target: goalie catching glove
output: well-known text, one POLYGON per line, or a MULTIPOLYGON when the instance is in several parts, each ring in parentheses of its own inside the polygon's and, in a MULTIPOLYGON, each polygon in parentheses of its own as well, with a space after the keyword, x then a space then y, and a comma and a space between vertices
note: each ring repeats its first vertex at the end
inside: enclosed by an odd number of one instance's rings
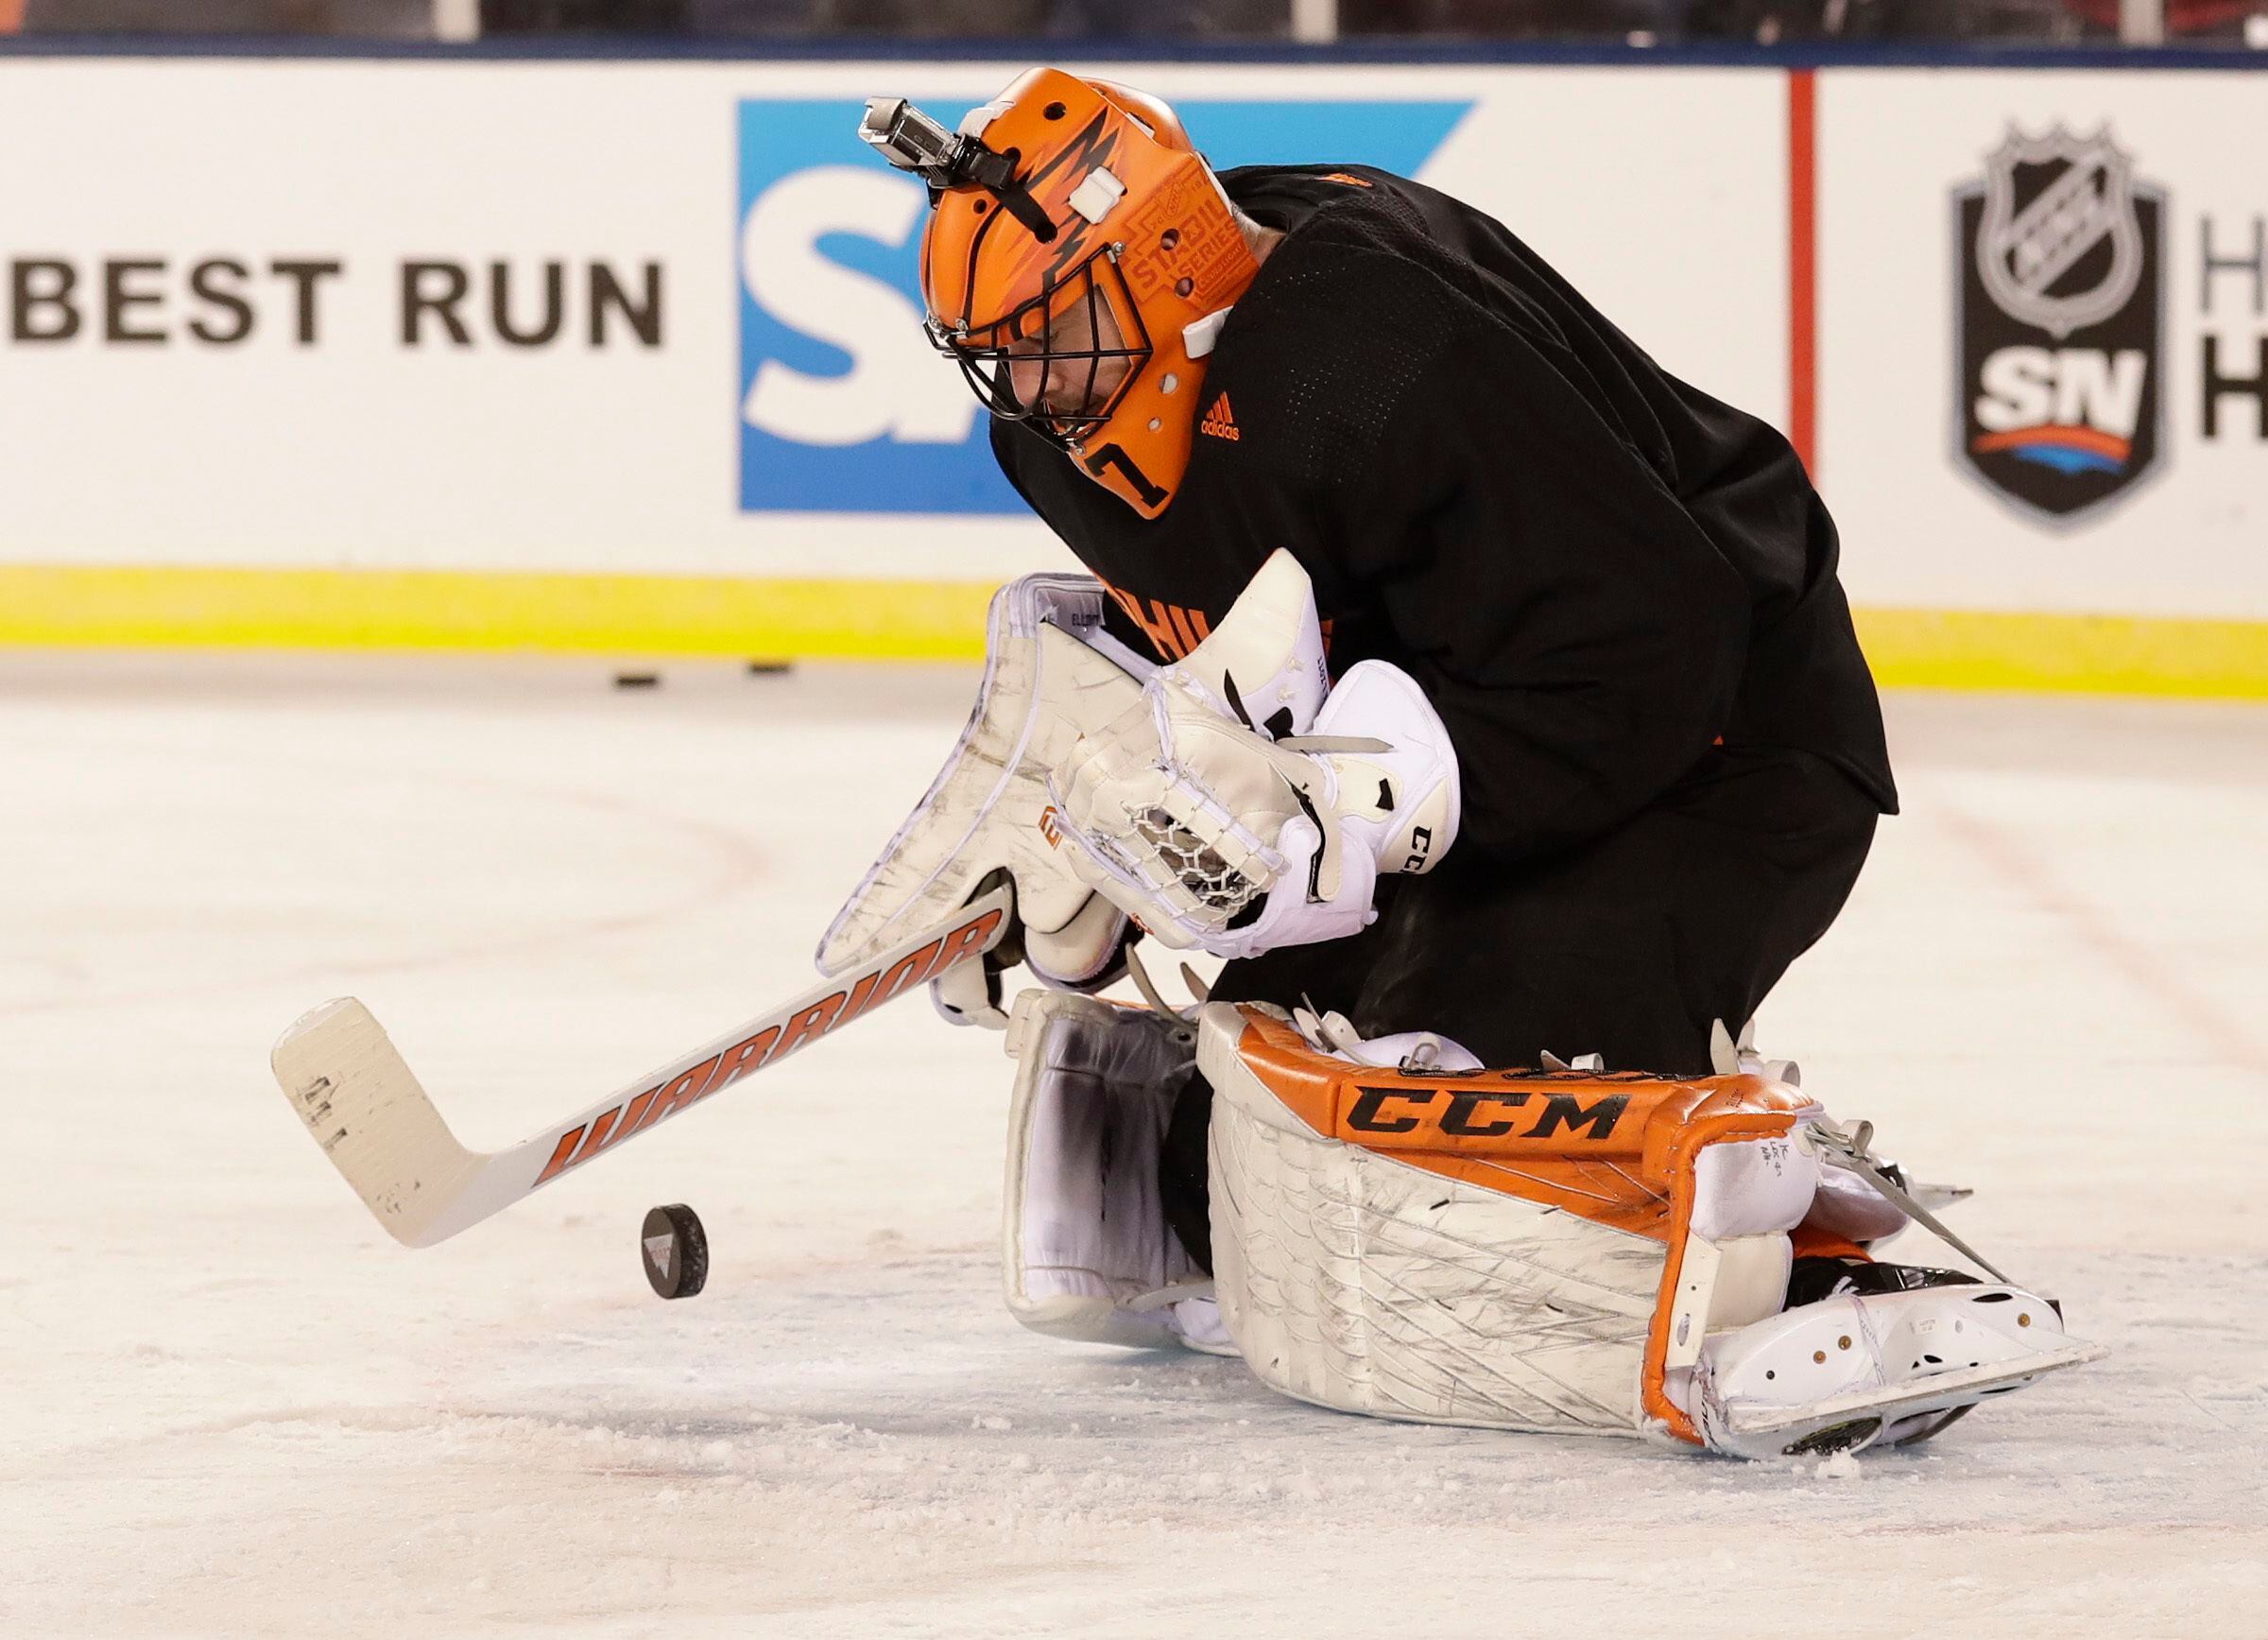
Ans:
POLYGON ((1274 554, 1215 630, 1184 660, 1158 670, 1107 725, 1079 735, 1049 781, 1072 872, 1165 943, 1230 958, 1341 938, 1368 925, 1378 874, 1428 872, 1453 844, 1459 819, 1458 766, 1446 728, 1413 679, 1385 662, 1363 661, 1330 688, 1309 577, 1287 552, 1274 554))
POLYGON ((955 972, 938 991, 938 1006, 957 1021, 1005 1027, 998 970, 1020 959, 1051 985, 1098 989, 1120 973, 1129 913, 1169 944, 1233 956, 1339 937, 1366 925, 1379 871, 1423 872, 1449 850, 1457 830, 1457 767, 1445 729, 1412 680, 1392 666, 1366 661, 1331 689, 1309 578, 1291 556, 1276 553, 1212 632, 1184 662, 1160 671, 1103 630, 1104 590, 1088 576, 1028 576, 1001 590, 988 614, 986 673, 969 723, 930 789, 837 915, 816 955, 821 973, 839 975, 962 905, 1005 874, 1015 883, 1015 928, 1000 958, 955 972))

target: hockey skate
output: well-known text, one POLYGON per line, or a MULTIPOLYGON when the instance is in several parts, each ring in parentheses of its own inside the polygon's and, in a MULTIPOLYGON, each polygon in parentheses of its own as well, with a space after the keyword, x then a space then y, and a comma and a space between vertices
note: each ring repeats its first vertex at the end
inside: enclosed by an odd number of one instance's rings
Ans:
POLYGON ((1746 1458, 1819 1455, 1926 1440, 1986 1399, 2028 1386, 2053 1371, 2101 1357, 2103 1350, 2064 1337, 2060 1314, 2051 1302, 2007 1284, 1984 1284, 1946 1271, 1909 1272, 1906 1267, 1872 1266, 1873 1269, 1950 1278, 1907 1288, 1878 1279, 1871 1292, 1855 1286, 1710 1340, 1693 1372, 1692 1407, 1705 1442, 1713 1449, 1746 1458))

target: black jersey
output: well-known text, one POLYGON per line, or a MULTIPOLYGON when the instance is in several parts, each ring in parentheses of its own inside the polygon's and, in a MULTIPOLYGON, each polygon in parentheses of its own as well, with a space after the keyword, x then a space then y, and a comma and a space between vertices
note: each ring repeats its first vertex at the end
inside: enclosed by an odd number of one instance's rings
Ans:
POLYGON ((1336 674, 1362 658, 1384 658, 1414 675, 1442 716, 1459 754, 1465 805, 1460 848, 1525 857, 1597 836, 1646 806, 1721 746, 1806 751, 1835 765, 1883 812, 1897 804, 1877 698, 1837 579, 1836 530, 1784 437, 1664 372, 1507 230, 1452 198, 1382 171, 1352 167, 1243 167, 1222 177, 1241 209, 1285 233, 1225 323, 1198 390, 1199 427, 1184 480, 1165 512, 1149 521, 1075 470, 1065 454, 1019 423, 994 423, 993 450, 1013 485, 1113 593, 1119 635, 1174 659, 1203 638, 1275 547, 1289 548, 1313 578, 1336 674))

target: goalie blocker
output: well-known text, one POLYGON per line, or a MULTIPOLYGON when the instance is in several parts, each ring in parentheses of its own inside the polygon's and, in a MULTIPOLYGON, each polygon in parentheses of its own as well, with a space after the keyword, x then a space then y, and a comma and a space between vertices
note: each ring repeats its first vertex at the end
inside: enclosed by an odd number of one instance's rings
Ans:
POLYGON ((1847 1293, 1784 1309, 1797 1228, 1873 1239, 1904 1227, 1905 1215, 1853 1178, 1846 1137, 1793 1086, 1750 1073, 1675 1080, 1606 1072, 1465 1069, 1453 1045, 1421 1068, 1371 1065, 1319 1048, 1274 1009, 1212 1003, 1189 1023, 1034 991, 1018 1001, 1007 1047, 1021 1061, 1012 1117, 1003 1252, 1009 1307, 1026 1325, 1059 1338, 1237 1353, 1270 1388, 1326 1407, 1395 1419, 1543 1432, 1635 1435, 1750 1459, 1847 1450, 1933 1434, 1963 1409, 2103 1353, 2065 1337, 2055 1305, 2005 1282, 1847 1293), (1209 1146, 1212 1279, 1209 1282, 1164 1221, 1156 1163, 1180 1088, 1195 1074, 1213 1087, 1209 1146))

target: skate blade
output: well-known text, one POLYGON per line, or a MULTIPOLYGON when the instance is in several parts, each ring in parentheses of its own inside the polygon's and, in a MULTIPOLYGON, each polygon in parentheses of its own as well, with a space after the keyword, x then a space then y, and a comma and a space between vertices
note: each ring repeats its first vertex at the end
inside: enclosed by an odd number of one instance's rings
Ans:
POLYGON ((2073 1340, 2017 1360, 1943 1372, 1899 1386, 1860 1390, 1796 1407, 1730 1407, 1710 1421, 1711 1445, 1743 1457, 1803 1456, 1862 1449, 1890 1425, 1904 1419, 1969 1405, 2031 1385, 2049 1372, 2100 1359, 2108 1353, 2104 1347, 2073 1340))

